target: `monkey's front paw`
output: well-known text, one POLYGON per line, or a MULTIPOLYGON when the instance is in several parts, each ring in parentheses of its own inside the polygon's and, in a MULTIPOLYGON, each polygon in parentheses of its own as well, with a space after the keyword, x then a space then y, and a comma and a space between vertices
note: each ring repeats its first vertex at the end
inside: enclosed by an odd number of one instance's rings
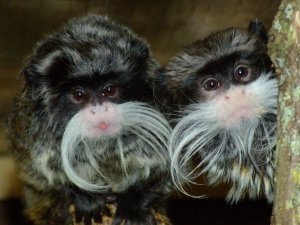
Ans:
POLYGON ((131 210, 127 208, 128 209, 120 209, 118 207, 112 225, 156 225, 156 220, 151 210, 147 209, 133 209, 131 210))
POLYGON ((74 202, 74 205, 71 205, 70 210, 70 212, 73 218, 73 224, 75 225, 79 225, 83 224, 86 225, 97 224, 101 224, 102 222, 103 216, 111 217, 111 213, 109 209, 106 205, 104 201, 94 201, 96 202, 91 202, 90 205, 80 204, 74 202))

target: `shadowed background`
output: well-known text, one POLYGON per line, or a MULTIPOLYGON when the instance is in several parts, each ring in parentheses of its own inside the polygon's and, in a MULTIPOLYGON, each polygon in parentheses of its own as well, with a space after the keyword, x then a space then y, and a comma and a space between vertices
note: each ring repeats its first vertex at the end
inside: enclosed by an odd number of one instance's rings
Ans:
MULTIPOLYGON (((212 0, 208 1, 194 0, 83 0, 6 0, 0 0, 0 201, 0 225, 10 225, 14 223, 5 221, 10 219, 9 215, 17 210, 19 205, 7 200, 19 196, 21 186, 16 177, 14 165, 7 153, 8 144, 4 132, 4 122, 9 112, 12 100, 20 87, 20 83, 17 79, 19 71, 25 58, 31 51, 33 45, 47 33, 54 31, 70 18, 74 16, 84 15, 89 12, 107 15, 113 19, 128 26, 136 33, 148 40, 154 55, 163 65, 179 50, 187 44, 218 30, 233 26, 247 26, 250 20, 259 19, 269 28, 280 3, 280 0, 212 0)), ((198 194, 208 194, 211 200, 173 200, 170 206, 170 213, 175 220, 174 224, 182 224, 186 225, 193 224, 216 224, 220 225, 229 224, 242 224, 233 218, 240 216, 243 225, 268 224, 268 218, 271 207, 264 202, 246 202, 233 207, 223 204, 224 192, 224 187, 206 189, 204 186, 194 188, 198 194), (186 217, 191 219, 187 223, 186 217), (213 223, 214 219, 219 222, 213 223)))

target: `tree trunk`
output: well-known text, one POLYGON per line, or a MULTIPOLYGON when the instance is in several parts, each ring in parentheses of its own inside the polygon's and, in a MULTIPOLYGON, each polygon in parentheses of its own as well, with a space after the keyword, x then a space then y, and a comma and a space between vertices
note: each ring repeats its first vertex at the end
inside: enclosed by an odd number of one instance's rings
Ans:
POLYGON ((275 176, 276 188, 276 197, 275 197, 271 222, 272 225, 291 225, 300 224, 300 56, 300 0, 283 0, 273 23, 270 33, 270 42, 269 47, 271 57, 276 66, 279 82, 279 94, 277 134, 276 178, 275 176))

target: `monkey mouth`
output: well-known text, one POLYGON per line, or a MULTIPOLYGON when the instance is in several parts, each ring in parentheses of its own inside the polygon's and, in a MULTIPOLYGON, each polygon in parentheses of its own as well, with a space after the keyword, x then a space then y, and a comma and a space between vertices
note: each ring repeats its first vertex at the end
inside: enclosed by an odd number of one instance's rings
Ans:
POLYGON ((102 130, 107 130, 110 126, 110 124, 105 122, 100 122, 100 123, 97 127, 102 130))
POLYGON ((243 121, 249 119, 261 117, 262 115, 265 111, 262 106, 254 105, 249 104, 251 105, 241 105, 231 110, 230 110, 226 113, 224 113, 220 116, 223 123, 225 127, 229 128, 231 127, 239 124, 243 121))
POLYGON ((112 137, 120 133, 121 129, 121 125, 115 122, 112 122, 102 121, 86 129, 85 135, 89 138, 110 137, 112 137))
POLYGON ((261 117, 266 111, 264 107, 261 103, 256 92, 238 87, 237 88, 233 88, 228 91, 225 95, 219 98, 215 101, 216 107, 217 115, 222 123, 223 126, 227 128, 233 127, 240 124, 241 122, 249 119, 253 119, 261 117))

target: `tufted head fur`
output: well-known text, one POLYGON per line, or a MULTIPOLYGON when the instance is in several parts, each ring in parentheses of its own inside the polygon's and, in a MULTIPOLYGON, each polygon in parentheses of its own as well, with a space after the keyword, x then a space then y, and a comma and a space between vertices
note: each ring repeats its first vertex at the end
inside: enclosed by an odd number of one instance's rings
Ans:
POLYGON ((253 198, 264 196, 272 202, 273 194, 274 153, 275 146, 277 94, 277 81, 272 67, 272 63, 267 53, 267 34, 262 24, 258 22, 251 22, 248 29, 240 28, 230 28, 213 34, 186 47, 170 60, 168 64, 158 77, 157 90, 162 92, 167 97, 160 101, 169 107, 177 110, 175 127, 169 142, 169 150, 171 157, 171 171, 174 182, 180 190, 186 193, 183 184, 187 182, 194 182, 195 178, 204 173, 208 176, 208 180, 210 184, 225 182, 231 183, 232 187, 228 196, 228 200, 237 201, 246 196, 253 198), (195 160, 196 166, 191 162, 195 160))

